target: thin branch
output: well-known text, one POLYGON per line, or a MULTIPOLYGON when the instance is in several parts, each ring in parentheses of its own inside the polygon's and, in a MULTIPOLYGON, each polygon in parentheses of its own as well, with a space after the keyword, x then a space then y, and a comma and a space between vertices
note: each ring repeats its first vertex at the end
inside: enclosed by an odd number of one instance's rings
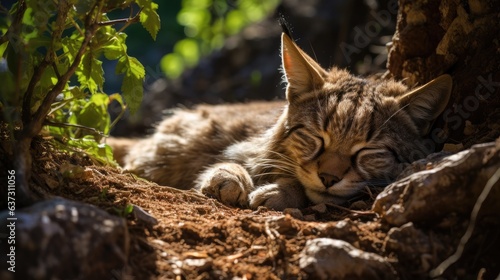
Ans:
MULTIPOLYGON (((41 129, 43 125, 44 120, 50 110, 52 104, 56 97, 64 88, 66 84, 75 72, 86 50, 87 46, 97 30, 98 26, 95 22, 91 23, 89 18, 85 20, 90 23, 85 32, 85 37, 77 53, 73 62, 66 72, 61 77, 56 84, 47 94, 42 103, 38 109, 33 116, 32 122, 30 122, 28 127, 24 130, 27 137, 33 137, 38 134, 41 129)), ((92 17, 92 13, 88 13, 90 14, 86 17, 92 17)))
MULTIPOLYGON (((48 66, 53 64, 56 56, 54 49, 55 44, 60 41, 60 37, 61 37, 64 30, 65 22, 67 18, 70 7, 68 3, 62 1, 59 5, 58 13, 55 24, 56 28, 52 31, 51 43, 50 47, 41 63, 37 66, 36 66, 32 77, 27 88, 26 92, 23 97, 22 114, 22 120, 25 125, 31 122, 31 104, 32 98, 36 84, 39 82, 45 70, 48 66)), ((57 74, 57 68, 56 71, 57 74)))
MULTIPOLYGON (((126 23, 122 28, 119 29, 117 33, 120 33, 121 32, 128 27, 131 23, 136 22, 135 21, 131 21, 131 20, 127 22, 126 23)), ((140 19, 140 13, 141 13, 143 9, 141 6, 141 9, 139 11, 132 19, 140 19)), ((132 12, 132 7, 131 9, 131 14, 132 12)))
POLYGON ((80 26, 76 23, 72 17, 70 17, 70 20, 75 28, 78 30, 81 36, 84 36, 84 32, 81 30, 80 26))
POLYGON ((140 11, 137 15, 132 18, 128 18, 118 19, 101 22, 98 23, 99 26, 103 26, 112 25, 120 23, 124 23, 128 24, 132 23, 139 22, 140 19, 139 14, 140 16, 140 11))
POLYGON ((110 129, 114 127, 117 123, 123 116, 124 115, 126 110, 126 106, 121 106, 121 110, 117 117, 116 117, 110 125, 110 129))
POLYGON ((86 126, 75 124, 65 123, 61 123, 53 122, 48 120, 44 120, 44 125, 47 125, 57 127, 72 127, 87 130, 100 135, 100 136, 107 137, 109 136, 100 131, 94 128, 86 126))
POLYGON ((51 64, 54 70, 54 72, 58 80, 62 77, 61 76, 58 70, 56 63, 53 61, 52 64, 51 64))
POLYGON ((47 66, 52 64, 44 59, 34 68, 34 72, 29 83, 26 91, 23 97, 22 110, 22 120, 23 124, 28 124, 31 120, 31 102, 35 87, 41 78, 47 66))
POLYGON ((51 109, 47 115, 51 115, 52 114, 56 111, 62 108, 70 102, 74 100, 74 98, 68 98, 70 99, 61 100, 63 101, 53 103, 52 105, 56 106, 54 107, 51 106, 51 109))

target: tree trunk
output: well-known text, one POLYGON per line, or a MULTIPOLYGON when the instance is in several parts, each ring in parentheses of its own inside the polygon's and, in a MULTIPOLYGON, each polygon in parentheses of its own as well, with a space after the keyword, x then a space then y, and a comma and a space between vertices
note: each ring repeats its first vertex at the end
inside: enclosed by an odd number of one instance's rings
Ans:
POLYGON ((492 141, 500 136, 500 54, 500 39, 498 27, 500 26, 500 0, 475 0, 463 1, 455 0, 435 1, 419 0, 415 1, 400 0, 396 33, 393 37, 388 60, 388 75, 398 79, 405 79, 409 85, 420 85, 444 73, 450 73, 455 81, 450 102, 443 114, 443 119, 446 123, 445 130, 448 134, 448 141, 463 144, 465 148, 477 143, 492 141))

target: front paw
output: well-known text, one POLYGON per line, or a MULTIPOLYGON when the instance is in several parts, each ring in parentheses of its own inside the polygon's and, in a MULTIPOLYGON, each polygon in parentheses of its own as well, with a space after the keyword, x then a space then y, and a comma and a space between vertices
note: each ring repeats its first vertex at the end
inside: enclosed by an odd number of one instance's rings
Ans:
POLYGON ((281 211, 287 208, 302 208, 306 206, 307 200, 303 191, 302 187, 294 185, 281 185, 278 183, 270 184, 258 187, 255 191, 251 192, 249 196, 250 208, 256 209, 260 206, 264 206, 270 209, 281 211))
POLYGON ((253 187, 252 181, 248 173, 241 165, 232 163, 220 163, 222 164, 217 164, 208 169, 199 176, 198 183, 198 189, 206 196, 215 198, 223 203, 227 205, 247 207, 248 205, 248 196, 253 187))

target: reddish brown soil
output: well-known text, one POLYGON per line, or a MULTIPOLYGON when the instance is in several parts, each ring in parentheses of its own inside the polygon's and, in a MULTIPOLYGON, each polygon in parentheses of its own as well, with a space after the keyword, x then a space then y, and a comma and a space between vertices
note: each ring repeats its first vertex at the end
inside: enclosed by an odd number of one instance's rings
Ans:
MULTIPOLYGON (((256 211, 228 207, 215 200, 207 198, 193 191, 183 191, 156 185, 113 167, 97 165, 86 156, 77 153, 70 155, 58 152, 50 142, 39 140, 34 141, 33 190, 42 195, 55 195, 96 205, 114 214, 126 216, 130 235, 129 268, 122 271, 133 279, 161 278, 166 279, 230 279, 234 277, 241 279, 300 279, 307 278, 299 268, 299 255, 307 240, 319 237, 343 236, 344 240, 365 251, 381 254, 381 249, 389 228, 381 224, 380 220, 370 208, 376 193, 366 194, 346 208, 330 205, 323 207, 310 207, 301 211, 302 217, 294 218, 288 214, 262 209, 256 211), (123 212, 129 204, 138 205, 158 221, 157 225, 149 224, 146 219, 123 212), (339 229, 338 225, 340 220, 348 225, 339 229)), ((389 254, 388 258, 397 270, 417 271, 421 268, 399 262, 389 254)), ((460 235, 448 232, 435 234, 440 241, 448 240, 452 244, 457 244, 460 235)), ((452 275, 460 275, 458 268, 453 268, 452 275)))

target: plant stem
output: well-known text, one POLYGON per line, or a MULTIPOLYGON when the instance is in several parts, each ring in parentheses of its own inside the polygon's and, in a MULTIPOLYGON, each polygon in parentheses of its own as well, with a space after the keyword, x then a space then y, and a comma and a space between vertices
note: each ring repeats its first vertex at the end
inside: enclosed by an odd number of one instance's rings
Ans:
MULTIPOLYGON (((30 149, 32 138, 36 136, 41 130, 46 117, 50 110, 51 106, 58 94, 62 92, 67 83, 78 67, 90 41, 99 27, 96 21, 97 15, 101 12, 97 10, 97 13, 89 12, 86 21, 85 37, 78 51, 72 64, 64 74, 60 76, 56 84, 47 94, 36 112, 28 118, 24 119, 24 115, 31 115, 27 112, 23 112, 23 128, 17 140, 15 147, 16 154, 14 158, 14 167, 16 171, 18 186, 18 195, 21 205, 28 205, 36 201, 36 196, 29 190, 29 178, 30 178, 32 158, 31 159, 30 149)), ((65 12, 66 17, 69 10, 69 3, 60 0, 59 13, 65 12)), ((28 92, 25 94, 31 96, 33 92, 28 92)), ((56 36, 60 36, 59 32, 56 36)), ((30 103, 30 100, 25 101, 30 103)), ((60 19, 58 16, 58 23, 60 19)))

